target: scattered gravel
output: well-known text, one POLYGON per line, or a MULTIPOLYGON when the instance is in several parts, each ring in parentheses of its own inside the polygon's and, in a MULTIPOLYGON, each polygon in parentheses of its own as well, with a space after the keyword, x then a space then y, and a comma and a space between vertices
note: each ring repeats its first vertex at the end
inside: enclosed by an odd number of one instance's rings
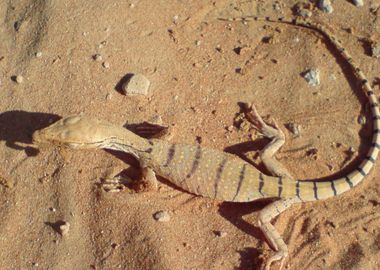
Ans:
POLYGON ((154 219, 157 221, 164 222, 168 222, 170 220, 170 216, 168 212, 163 210, 161 210, 153 214, 154 219))
POLYGON ((18 75, 14 77, 15 83, 16 81, 19 85, 20 84, 24 82, 24 80, 23 76, 19 75, 18 75))
POLYGON ((109 62, 105 61, 106 62, 102 62, 104 63, 102 64, 104 68, 109 69, 110 65, 109 62))
POLYGON ((364 5, 363 0, 354 0, 352 1, 355 6, 360 7, 358 6, 363 6, 364 5))
POLYGON ((227 232, 221 231, 216 231, 214 232, 216 236, 222 238, 226 236, 227 236, 227 232))
POLYGON ((144 75, 140 74, 134 74, 129 80, 122 85, 122 90, 124 94, 129 96, 138 95, 148 95, 148 91, 150 84, 150 82, 144 75))
POLYGON ((318 4, 319 10, 320 8, 323 12, 327 13, 331 13, 333 12, 333 8, 331 4, 330 0, 319 0, 318 4))
POLYGON ((380 58, 380 43, 376 43, 374 41, 371 45, 371 56, 373 57, 380 58))
POLYGON ((366 117, 363 115, 359 115, 358 119, 358 123, 361 125, 365 125, 366 123, 366 117))
POLYGON ((59 227, 59 231, 62 236, 67 235, 69 231, 70 227, 70 223, 65 221, 64 220, 63 225, 62 223, 59 227))
POLYGON ((94 60, 99 62, 103 60, 102 56, 99 54, 95 54, 94 56, 93 54, 93 58, 94 60))
POLYGON ((309 9, 305 9, 301 8, 303 9, 298 10, 297 14, 302 17, 305 18, 310 18, 312 15, 312 11, 308 10, 309 9))
POLYGON ((319 71, 320 70, 316 69, 313 68, 306 71, 302 74, 304 78, 308 83, 308 84, 312 86, 316 86, 320 84, 320 80, 319 71))
POLYGON ((300 125, 293 123, 288 123, 286 126, 289 131, 296 136, 299 136, 300 135, 301 127, 300 125))

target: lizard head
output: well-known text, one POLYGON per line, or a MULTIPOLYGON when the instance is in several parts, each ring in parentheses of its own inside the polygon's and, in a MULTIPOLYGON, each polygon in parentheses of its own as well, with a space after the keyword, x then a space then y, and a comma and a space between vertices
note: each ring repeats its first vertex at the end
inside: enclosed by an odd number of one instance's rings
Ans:
POLYGON ((69 147, 72 148, 94 148, 99 147, 100 144, 111 137, 112 129, 115 127, 106 122, 101 121, 95 118, 78 115, 64 118, 43 129, 35 131, 33 134, 33 142, 39 145, 43 145, 50 144, 69 147))

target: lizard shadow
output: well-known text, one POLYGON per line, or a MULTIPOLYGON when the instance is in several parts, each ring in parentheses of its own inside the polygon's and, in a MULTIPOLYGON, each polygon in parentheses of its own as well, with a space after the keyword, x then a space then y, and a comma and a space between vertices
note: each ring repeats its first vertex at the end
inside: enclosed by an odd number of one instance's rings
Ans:
POLYGON ((24 151, 27 156, 35 156, 39 153, 38 149, 32 146, 32 135, 35 130, 41 129, 48 126, 61 118, 55 114, 35 112, 19 111, 15 110, 13 111, 7 111, 0 114, 0 141, 5 141, 6 146, 17 150, 24 151))

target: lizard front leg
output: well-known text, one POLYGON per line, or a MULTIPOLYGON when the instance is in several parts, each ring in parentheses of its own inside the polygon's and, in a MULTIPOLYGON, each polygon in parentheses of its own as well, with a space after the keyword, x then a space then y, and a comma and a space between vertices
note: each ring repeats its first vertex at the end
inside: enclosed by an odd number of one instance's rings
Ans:
POLYGON ((126 189, 127 188, 135 192, 154 191, 158 190, 158 181, 156 177, 155 173, 152 168, 148 167, 141 167, 141 179, 134 180, 126 176, 117 176, 110 178, 105 179, 102 184, 103 189, 108 192, 118 192, 126 189))

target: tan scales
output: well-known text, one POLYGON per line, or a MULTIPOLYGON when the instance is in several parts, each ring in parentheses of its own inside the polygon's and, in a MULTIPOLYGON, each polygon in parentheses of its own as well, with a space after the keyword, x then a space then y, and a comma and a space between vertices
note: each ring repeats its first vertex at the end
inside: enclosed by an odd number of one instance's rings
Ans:
POLYGON ((342 178, 326 181, 316 181, 310 180, 302 181, 294 179, 290 174, 273 156, 285 141, 284 135, 278 127, 274 128, 265 124, 253 105, 247 106, 246 117, 258 130, 272 141, 261 151, 261 157, 266 167, 274 176, 265 175, 250 164, 228 153, 195 145, 174 144, 158 139, 145 139, 125 129, 94 118, 83 116, 73 116, 62 119, 47 128, 35 132, 33 136, 34 142, 41 144, 50 143, 79 149, 88 148, 97 148, 110 149, 130 153, 139 160, 143 175, 143 180, 155 188, 157 184, 155 174, 162 176, 177 186, 192 193, 218 200, 240 202, 247 202, 262 198, 281 198, 262 209, 259 216, 259 225, 269 243, 276 252, 264 265, 265 270, 269 270, 273 261, 281 260, 281 269, 288 252, 287 247, 280 235, 270 222, 275 217, 293 204, 303 202, 329 198, 340 194, 351 189, 364 179, 374 165, 380 149, 380 115, 377 100, 369 83, 363 73, 340 43, 326 28, 319 24, 301 20, 274 19, 268 18, 247 17, 234 19, 221 19, 231 21, 240 21, 261 20, 295 25, 315 30, 324 35, 327 40, 332 43, 350 65, 368 98, 373 119, 373 136, 370 150, 359 166, 353 171, 342 178))

